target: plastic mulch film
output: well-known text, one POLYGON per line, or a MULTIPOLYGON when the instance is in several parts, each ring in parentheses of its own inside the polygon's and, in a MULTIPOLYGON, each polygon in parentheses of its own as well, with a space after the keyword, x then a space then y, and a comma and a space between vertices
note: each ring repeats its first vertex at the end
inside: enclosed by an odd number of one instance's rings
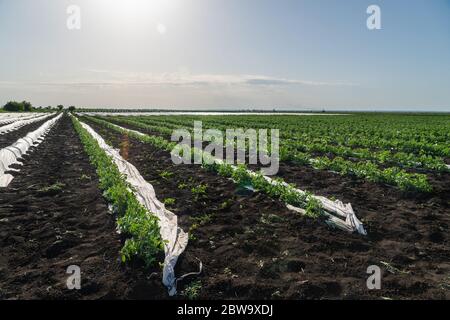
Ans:
POLYGON ((53 114, 48 114, 46 115, 36 117, 28 118, 27 118, 16 120, 9 124, 0 127, 0 135, 17 130, 20 128, 29 124, 43 120, 49 117, 55 115, 53 114))
POLYGON ((29 133, 23 138, 21 138, 12 145, 4 148, 0 150, 0 187, 7 187, 12 180, 13 180, 13 176, 10 174, 5 174, 5 172, 10 171, 18 171, 16 170, 10 169, 10 166, 14 164, 23 164, 18 160, 25 154, 26 154, 30 147, 39 145, 43 141, 45 137, 57 121, 61 118, 62 114, 61 114, 44 123, 36 130, 29 133))
POLYGON ((178 225, 177 216, 166 208, 157 198, 153 186, 146 181, 140 174, 137 168, 122 158, 118 150, 108 145, 101 136, 94 131, 90 126, 80 121, 80 123, 98 143, 101 148, 111 157, 121 173, 125 175, 126 181, 130 184, 137 199, 150 213, 157 216, 161 236, 165 243, 164 245, 165 257, 163 272, 163 283, 168 289, 169 295, 176 295, 176 280, 174 268, 180 255, 184 252, 188 242, 188 235, 178 225))
POLYGON ((0 126, 2 126, 13 123, 14 122, 20 120, 26 120, 42 116, 42 113, 34 113, 30 114, 23 114, 17 115, 19 114, 11 115, 13 114, 5 115, 0 115, 0 126))
MULTIPOLYGON (((356 216, 350 203, 346 204, 339 200, 333 201, 322 196, 312 196, 320 202, 328 218, 327 222, 333 226, 342 230, 350 232, 357 232, 362 235, 368 235, 361 221, 356 216)), ((109 123, 127 132, 132 132, 145 137, 145 134, 135 130, 128 129, 112 123, 109 123)), ((274 180, 267 176, 264 176, 265 180, 274 185, 281 184, 287 186, 289 185, 285 182, 281 182, 274 180)), ((287 205, 287 209, 301 213, 305 213, 303 209, 295 207, 291 205, 287 205)), ((302 195, 306 193, 306 192, 300 189, 295 189, 295 191, 302 195)), ((217 164, 221 164, 224 162, 220 159, 214 158, 214 160, 217 164)), ((257 175, 257 173, 248 169, 247 172, 251 175, 257 175)), ((235 166, 231 166, 235 170, 239 169, 235 166)), ((208 156, 212 157, 209 153, 208 156)))

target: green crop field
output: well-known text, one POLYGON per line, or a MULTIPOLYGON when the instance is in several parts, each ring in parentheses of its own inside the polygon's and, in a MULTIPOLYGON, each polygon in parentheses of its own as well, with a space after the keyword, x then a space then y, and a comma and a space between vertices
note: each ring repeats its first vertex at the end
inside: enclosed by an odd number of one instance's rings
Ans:
MULTIPOLYGON (((19 266, 31 259, 49 272, 60 259, 86 270, 85 282, 93 291, 68 291, 62 287, 43 295, 49 298, 93 298, 98 294, 112 294, 119 298, 167 298, 178 296, 185 299, 272 298, 336 298, 346 295, 363 299, 396 298, 444 298, 448 295, 446 272, 450 218, 450 116, 443 114, 381 114, 359 113, 327 114, 266 114, 134 112, 79 112, 8 113, 0 121, 1 162, 0 228, 5 249, 13 259, 9 259, 10 272, 0 293, 5 297, 15 296, 19 266), (370 265, 385 269, 384 285, 381 290, 367 291, 364 281, 370 265), (144 280, 148 289, 113 289, 116 283, 138 288, 144 280), (44 216, 51 220, 36 232, 34 226, 44 216), (21 157, 11 157, 12 149, 21 151, 21 157), (13 222, 18 216, 23 222, 20 228, 13 222), (61 223, 62 215, 74 224, 61 223), (251 282, 255 290, 244 289, 251 282), (20 245, 29 237, 30 245, 20 245), (180 281, 182 274, 193 275, 180 281), (103 288, 94 287, 99 280, 103 288)), ((37 284, 20 296, 26 298, 42 295, 37 284)))

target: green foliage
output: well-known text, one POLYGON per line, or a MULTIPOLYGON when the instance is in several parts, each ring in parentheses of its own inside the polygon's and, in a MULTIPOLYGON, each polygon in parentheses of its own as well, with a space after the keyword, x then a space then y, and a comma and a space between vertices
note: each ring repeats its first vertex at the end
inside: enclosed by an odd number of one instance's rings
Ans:
POLYGON ((185 189, 189 186, 185 183, 181 183, 176 187, 181 190, 184 189, 185 189))
POLYGON ((131 236, 126 241, 124 246, 121 251, 122 262, 125 262, 137 256, 143 259, 147 266, 154 265, 159 254, 162 252, 164 244, 160 236, 160 232, 157 217, 153 214, 149 213, 139 202, 131 191, 131 187, 126 181, 125 177, 121 174, 111 158, 102 150, 94 138, 84 129, 76 118, 72 117, 73 124, 84 146, 84 148, 96 170, 99 178, 99 186, 103 191, 104 196, 112 206, 114 211, 118 215, 117 224, 120 231, 131 236))
MULTIPOLYGON (((404 191, 427 192, 433 191, 425 173, 409 173, 408 168, 437 171, 449 171, 442 157, 450 157, 450 122, 448 116, 427 116, 363 115, 315 117, 279 116, 268 117, 251 115, 235 117, 211 116, 187 116, 179 117, 171 115, 167 116, 110 117, 114 122, 128 124, 149 132, 151 135, 135 136, 141 141, 170 152, 175 144, 168 141, 173 129, 181 129, 192 130, 193 120, 202 120, 204 129, 215 128, 221 130, 232 127, 253 128, 281 128, 280 161, 296 165, 310 165, 319 170, 330 170, 343 175, 354 176, 371 182, 393 185, 404 191)), ((317 218, 324 214, 320 202, 308 193, 300 193, 295 190, 295 186, 286 184, 280 179, 275 179, 275 183, 270 183, 261 175, 250 175, 244 166, 239 166, 237 170, 226 164, 210 163, 211 156, 204 154, 204 167, 217 173, 222 176, 233 179, 237 184, 251 185, 255 189, 281 201, 304 209, 308 217, 317 218)), ((112 129, 119 130, 103 119, 95 119, 112 129)), ((191 147, 191 153, 200 152, 191 147)))
POLYGON ((185 287, 181 294, 187 298, 187 299, 192 300, 197 299, 199 296, 202 288, 202 284, 201 281, 197 280, 199 281, 194 281, 185 287))
MULTIPOLYGON (((247 170, 245 165, 239 165, 236 170, 230 165, 226 163, 217 164, 217 163, 203 165, 216 173, 227 178, 232 178, 236 184, 241 184, 252 185, 255 189, 265 193, 274 198, 277 198, 286 203, 301 208, 306 208, 309 202, 313 201, 308 212, 309 216, 316 219, 322 212, 314 198, 305 193, 301 193, 296 190, 295 186, 284 183, 282 179, 275 179, 273 184, 268 181, 260 174, 251 175, 247 170)), ((156 147, 165 149, 169 152, 174 145, 169 145, 167 141, 160 137, 156 140, 152 138, 154 136, 135 134, 135 138, 145 143, 149 143, 156 147), (165 147, 160 147, 162 145, 165 147)), ((106 121, 92 117, 87 117, 91 120, 99 124, 118 132, 123 133, 133 134, 133 132, 127 130, 123 130, 106 121)), ((207 186, 201 184, 190 189, 196 200, 202 197, 206 196, 207 186)), ((205 153, 203 159, 204 160, 212 156, 205 153)))
POLYGON ((85 181, 85 180, 87 181, 91 180, 91 177, 85 174, 82 174, 80 178, 80 180, 85 181))
POLYGON ((3 108, 5 111, 14 112, 20 112, 25 111, 27 112, 32 111, 33 107, 32 107, 31 103, 30 103, 26 101, 19 102, 15 101, 8 101, 3 107, 3 108))
POLYGON ((207 192, 207 185, 203 184, 200 184, 196 186, 191 188, 191 192, 193 195, 195 199, 199 199, 205 197, 207 192))
POLYGON ((203 215, 195 216, 190 216, 190 220, 194 223, 199 225, 201 226, 210 223, 213 217, 213 214, 201 214, 203 215))
MULTIPOLYGON (((429 192, 431 188, 426 178, 426 173, 411 174, 404 170, 409 168, 432 171, 450 171, 442 157, 450 157, 450 117, 443 115, 430 115, 354 114, 350 116, 311 116, 305 117, 285 115, 270 116, 248 115, 236 117, 210 116, 153 116, 120 117, 120 121, 125 121, 141 128, 147 128, 168 136, 173 129, 184 129, 192 131, 193 120, 201 120, 205 129, 213 128, 223 131, 229 128, 281 128, 280 157, 282 161, 298 165, 311 165, 320 170, 331 170, 343 175, 352 175, 365 180, 393 185, 407 191, 429 192), (390 171, 395 171, 393 177, 390 171)), ((223 176, 230 176, 231 172, 222 172, 223 176)), ((220 167, 219 170, 230 170, 230 167, 220 167)), ((210 168, 211 164, 204 167, 210 168)))
POLYGON ((37 193, 42 196, 50 196, 55 195, 62 192, 62 191, 65 186, 65 184, 58 182, 50 186, 44 187, 40 189, 37 190, 37 193))
POLYGON ((219 208, 222 210, 230 209, 233 204, 233 200, 229 199, 226 200, 220 204, 219 208))
POLYGON ((277 223, 281 223, 285 221, 283 218, 275 214, 262 214, 261 218, 260 219, 261 223, 265 224, 270 225, 277 223))
POLYGON ((163 171, 158 175, 162 178, 166 180, 172 177, 173 176, 173 172, 172 172, 165 170, 163 171))
POLYGON ((307 216, 314 219, 320 217, 322 214, 323 216, 323 210, 320 201, 315 198, 311 195, 308 196, 308 201, 305 209, 306 211, 306 216, 307 216))
POLYGON ((430 192, 432 190, 430 185, 425 174, 417 174, 407 173, 405 170, 395 167, 383 169, 379 169, 377 165, 370 161, 362 162, 354 162, 346 160, 340 157, 329 159, 327 156, 314 159, 313 166, 318 169, 327 169, 338 172, 343 175, 354 175, 372 182, 380 182, 398 186, 401 190, 410 191, 430 192))
MULTIPOLYGON (((150 135, 146 135, 144 136, 131 131, 125 130, 118 127, 112 123, 104 120, 89 116, 86 116, 87 119, 93 122, 120 133, 125 134, 142 142, 151 144, 156 147, 160 149, 168 151, 172 151, 177 144, 178 143, 168 141, 162 137, 150 135)), ((128 121, 126 122, 123 123, 128 123, 128 121)))
POLYGON ((165 198, 163 202, 165 206, 170 206, 174 204, 175 204, 176 200, 175 198, 165 198))

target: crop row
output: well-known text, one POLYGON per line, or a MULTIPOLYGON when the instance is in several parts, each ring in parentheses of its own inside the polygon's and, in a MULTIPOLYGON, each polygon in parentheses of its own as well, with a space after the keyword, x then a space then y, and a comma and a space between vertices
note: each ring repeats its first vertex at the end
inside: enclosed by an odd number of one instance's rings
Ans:
POLYGON ((143 259, 147 266, 155 264, 158 255, 163 249, 163 245, 158 224, 158 220, 153 214, 149 214, 145 208, 139 203, 125 179, 114 164, 112 159, 103 151, 96 141, 80 123, 75 117, 72 117, 73 124, 78 134, 86 152, 89 156, 91 162, 96 169, 100 182, 99 186, 103 191, 104 196, 117 215, 117 224, 120 231, 130 236, 126 241, 121 251, 122 262, 125 262, 137 256, 143 259))
MULTIPOLYGON (((365 117, 353 115, 351 116, 326 116, 318 117, 310 116, 300 117, 284 116, 266 117, 250 116, 236 117, 230 116, 226 118, 215 116, 190 116, 176 117, 158 116, 158 121, 177 124, 191 124, 195 120, 200 120, 207 124, 213 125, 237 126, 256 128, 280 128, 282 138, 301 142, 312 141, 355 148, 388 149, 399 152, 405 152, 423 155, 450 156, 450 147, 448 143, 450 139, 450 119, 436 116, 422 117, 402 117, 389 116, 365 117)), ((155 119, 155 117, 138 117, 142 119, 155 119)))
MULTIPOLYGON (((295 186, 283 183, 282 179, 277 179, 275 183, 271 183, 262 174, 252 174, 242 165, 235 167, 229 164, 223 162, 219 163, 214 160, 213 156, 196 148, 192 147, 190 149, 192 158, 200 152, 204 167, 224 177, 232 179, 236 184, 243 185, 250 185, 256 190, 264 193, 275 199, 279 199, 287 204, 304 209, 308 217, 317 218, 323 214, 323 210, 319 201, 307 192, 299 193, 295 186)), ((158 136, 148 135, 144 135, 120 128, 113 124, 102 119, 91 117, 87 117, 87 119, 102 126, 122 134, 126 134, 144 143, 149 143, 156 147, 166 151, 170 153, 177 144, 158 136)))
MULTIPOLYGON (((381 165, 393 165, 405 168, 420 168, 437 171, 448 171, 449 169, 442 158, 430 155, 401 152, 397 152, 390 150, 384 150, 374 151, 367 148, 354 148, 341 145, 330 144, 323 138, 312 140, 305 139, 304 141, 294 140, 290 138, 286 138, 286 135, 283 130, 280 135, 282 138, 281 145, 284 150, 284 155, 289 155, 290 153, 305 152, 311 153, 310 157, 313 158, 313 154, 326 154, 346 158, 353 158, 363 160, 368 160, 381 165)), ((159 120, 152 118, 140 118, 133 118, 140 122, 159 126, 163 125, 170 128, 179 128, 192 129, 188 122, 181 120, 159 120)), ((214 128, 220 130, 225 130, 232 125, 248 129, 250 125, 243 123, 231 123, 225 124, 220 121, 212 122, 207 120, 202 124, 207 128, 214 128)))
MULTIPOLYGON (((291 150, 287 147, 282 145, 280 149, 280 160, 294 162, 300 164, 309 164, 318 169, 325 170, 331 170, 343 175, 353 175, 371 182, 379 182, 388 184, 399 187, 401 190, 410 191, 431 192, 431 187, 427 180, 426 174, 408 173, 404 170, 397 167, 380 168, 374 163, 370 161, 364 161, 356 162, 347 160, 340 157, 335 157, 331 159, 327 157, 314 157, 309 153, 302 152, 291 150)), ((148 124, 138 118, 131 120, 124 118, 120 118, 120 122, 136 126, 145 129, 159 132, 165 135, 171 135, 172 129, 166 127, 164 123, 156 124, 148 124)), ((185 129, 189 129, 189 127, 181 127, 185 129)))

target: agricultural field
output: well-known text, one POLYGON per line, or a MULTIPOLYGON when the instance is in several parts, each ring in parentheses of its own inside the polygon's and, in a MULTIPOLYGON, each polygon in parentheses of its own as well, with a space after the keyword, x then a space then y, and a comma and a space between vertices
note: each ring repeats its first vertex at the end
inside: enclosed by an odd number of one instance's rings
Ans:
POLYGON ((208 114, 55 112, 42 114, 0 114, 0 239, 2 250, 0 258, 0 299, 359 299, 450 299, 450 116, 438 114, 208 114), (270 175, 259 172, 268 164, 250 163, 250 139, 241 143, 225 138, 223 146, 208 152, 208 142, 188 144, 172 138, 175 131, 194 136, 200 122, 203 130, 211 129, 225 133, 227 129, 255 130, 259 142, 264 130, 278 129, 279 145, 269 144, 269 154, 278 151, 277 170, 270 175), (68 290, 67 268, 74 265, 80 267, 82 276, 80 290, 68 290), (368 266, 378 266, 382 272, 381 289, 373 290, 367 286, 368 266), (219 159, 219 154, 227 154, 227 147, 233 147, 233 158, 243 151, 245 162, 232 164, 219 159), (201 160, 195 164, 177 163, 182 157, 201 160), (174 156, 177 146, 185 151, 174 156))

